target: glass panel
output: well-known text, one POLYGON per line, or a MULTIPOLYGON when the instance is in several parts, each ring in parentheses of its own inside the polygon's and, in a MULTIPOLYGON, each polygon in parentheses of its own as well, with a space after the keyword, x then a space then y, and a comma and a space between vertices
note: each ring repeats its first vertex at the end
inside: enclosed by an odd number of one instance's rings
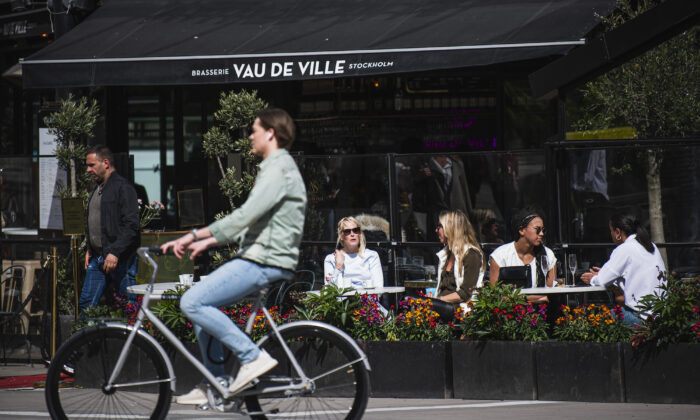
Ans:
MULTIPOLYGON (((568 167, 568 188, 565 192, 563 202, 572 204, 564 216, 563 227, 571 242, 611 242, 608 221, 613 212, 630 211, 636 214, 648 230, 653 231, 658 227, 663 230, 664 242, 700 242, 700 218, 698 210, 700 199, 700 147, 685 147, 654 148, 637 148, 579 149, 567 151, 568 167), (661 206, 662 226, 650 224, 650 209, 656 204, 661 206), (649 175, 655 165, 659 165, 658 178, 649 175), (653 186, 658 182, 660 188, 655 195, 653 186)), ((667 249, 669 267, 700 265, 700 249, 691 247, 667 249)), ((607 259, 606 249, 580 249, 581 261, 597 264, 607 259)))
POLYGON ((509 222, 511 217, 518 209, 528 206, 542 209, 545 205, 544 172, 544 157, 542 153, 522 152, 518 153, 484 153, 437 155, 414 155, 397 157, 395 165, 402 241, 437 241, 435 230, 440 212, 449 209, 459 209, 469 215, 480 242, 501 243, 510 239, 509 222))
MULTIPOLYGON (((160 137, 159 96, 153 92, 137 92, 143 95, 131 95, 128 100, 128 123, 129 151, 134 157, 134 182, 144 187, 146 195, 139 198, 151 201, 157 200, 163 203, 172 202, 171 198, 172 192, 168 190, 167 197, 163 196, 161 183, 162 179, 161 172, 165 169, 171 168, 174 162, 173 141, 173 127, 172 116, 166 115, 166 157, 165 162, 161 161, 160 146, 160 137)), ((167 212, 175 214, 170 204, 167 212)))
POLYGON ((11 158, 0 158, 0 197, 1 223, 4 232, 15 231, 22 229, 37 229, 38 225, 37 218, 37 183, 36 173, 38 166, 34 159, 27 157, 13 157, 11 158))
POLYGON ((306 185, 308 200, 306 219, 304 229, 304 240, 318 243, 303 247, 298 268, 314 271, 319 285, 324 281, 323 261, 326 256, 334 251, 337 237, 337 224, 340 219, 347 216, 358 217, 368 242, 367 247, 379 252, 385 274, 389 271, 390 258, 388 248, 376 244, 380 241, 389 241, 389 204, 387 166, 387 158, 383 155, 371 155, 367 156, 321 157, 307 157, 301 156, 296 158, 306 185), (359 215, 365 215, 363 220, 359 215))
POLYGON ((308 205, 305 225, 304 240, 321 241, 336 241, 336 223, 343 217, 364 214, 375 216, 377 220, 386 222, 386 231, 388 231, 389 205, 387 167, 386 155, 368 155, 366 156, 332 157, 297 157, 297 161, 306 185, 308 197, 308 205))

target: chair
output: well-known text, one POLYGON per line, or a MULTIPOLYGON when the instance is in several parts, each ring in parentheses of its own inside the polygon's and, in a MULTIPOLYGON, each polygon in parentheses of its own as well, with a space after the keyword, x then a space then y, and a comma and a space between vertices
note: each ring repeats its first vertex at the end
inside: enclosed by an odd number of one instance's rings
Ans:
POLYGON ((314 272, 310 270, 297 270, 294 277, 291 280, 283 282, 277 287, 269 292, 264 306, 268 307, 277 306, 281 312, 285 312, 293 303, 291 300, 291 292, 307 292, 313 290, 316 284, 316 276, 314 272))
POLYGON ((12 265, 3 270, 0 280, 0 326, 2 329, 2 337, 3 359, 7 363, 6 350, 7 341, 10 340, 17 330, 17 323, 19 323, 19 330, 25 338, 25 342, 27 346, 27 351, 28 359, 31 360, 29 335, 28 326, 26 329, 22 316, 26 311, 25 308, 29 301, 29 298, 23 301, 22 294, 26 272, 25 267, 20 265, 12 265))

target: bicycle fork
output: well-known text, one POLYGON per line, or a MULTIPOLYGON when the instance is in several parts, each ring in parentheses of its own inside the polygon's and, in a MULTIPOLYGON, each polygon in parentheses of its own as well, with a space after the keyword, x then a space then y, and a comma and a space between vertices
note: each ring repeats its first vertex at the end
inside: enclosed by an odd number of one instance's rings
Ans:
POLYGON ((261 296, 265 292, 261 290, 261 293, 257 299, 250 317, 247 322, 245 332, 250 336, 255 319, 255 314, 261 309, 275 337, 284 351, 288 361, 291 363, 296 373, 301 380, 300 384, 291 384, 274 387, 267 387, 255 393, 267 393, 283 391, 287 394, 291 391, 298 390, 306 391, 307 390, 313 390, 313 385, 314 381, 307 376, 294 356, 278 329, 275 321, 267 309, 262 304, 261 296))

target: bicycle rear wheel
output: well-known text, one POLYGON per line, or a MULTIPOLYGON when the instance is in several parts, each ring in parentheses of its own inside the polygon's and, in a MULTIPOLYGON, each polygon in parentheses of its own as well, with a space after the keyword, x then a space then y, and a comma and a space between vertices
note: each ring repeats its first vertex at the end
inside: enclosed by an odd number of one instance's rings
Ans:
POLYGON ((52 419, 87 418, 141 418, 164 419, 168 411, 172 392, 168 380, 169 376, 166 364, 158 350, 144 338, 136 335, 130 349, 124 366, 115 382, 116 388, 107 391, 103 388, 110 376, 130 331, 115 327, 98 326, 81 331, 65 343, 57 352, 49 368, 46 380, 45 400, 52 419), (66 374, 63 366, 70 366, 73 374, 66 374))
MULTIPOLYGON (((365 411, 369 394, 369 374, 362 360, 362 355, 343 337, 332 331, 314 326, 302 325, 285 329, 280 332, 307 376, 315 379, 313 388, 309 390, 258 394, 244 397, 250 418, 256 419, 300 417, 314 419, 319 418, 360 419, 365 411)), ((261 348, 265 349, 271 356, 278 360, 279 365, 267 374, 260 377, 260 381, 255 389, 261 390, 267 387, 287 385, 302 382, 275 336, 270 332, 261 348)))

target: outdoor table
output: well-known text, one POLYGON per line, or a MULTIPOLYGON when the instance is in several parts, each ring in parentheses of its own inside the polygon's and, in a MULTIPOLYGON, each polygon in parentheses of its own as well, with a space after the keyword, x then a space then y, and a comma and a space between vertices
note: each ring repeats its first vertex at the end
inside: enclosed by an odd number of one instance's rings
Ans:
POLYGON ((404 287, 407 288, 433 288, 437 286, 437 281, 433 280, 429 280, 425 279, 427 280, 408 280, 404 281, 404 287))
POLYGON ((556 287, 546 287, 524 288, 520 290, 520 294, 535 295, 560 294, 579 293, 602 292, 607 290, 605 286, 558 286, 556 287))
MULTIPOLYGON (((586 303, 587 299, 585 294, 595 292, 604 292, 608 289, 604 286, 558 286, 556 287, 544 287, 524 288, 520 290, 520 294, 529 295, 545 295, 566 294, 566 295, 578 293, 584 293, 584 304, 586 303)), ((567 304, 569 303, 567 295, 567 304)))
MULTIPOLYGON (((151 300, 162 300, 164 295, 166 291, 172 291, 179 287, 183 287, 182 283, 176 282, 165 282, 161 283, 153 283, 153 291, 151 295, 151 300)), ((141 284, 134 285, 127 287, 127 291, 132 294, 143 295, 146 293, 147 283, 141 284)))
MULTIPOLYGON (((405 288, 398 286, 387 286, 389 287, 366 288, 358 289, 354 289, 347 292, 342 295, 345 296, 353 296, 356 294, 364 295, 367 294, 374 294, 378 295, 385 294, 397 294, 405 292, 405 288)), ((306 293, 308 294, 319 295, 321 290, 313 290, 306 293)))

